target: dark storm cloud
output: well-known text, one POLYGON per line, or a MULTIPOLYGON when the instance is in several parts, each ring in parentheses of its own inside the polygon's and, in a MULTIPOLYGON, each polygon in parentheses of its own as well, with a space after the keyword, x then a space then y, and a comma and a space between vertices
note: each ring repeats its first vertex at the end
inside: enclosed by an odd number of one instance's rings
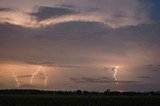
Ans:
POLYGON ((156 68, 160 67, 160 65, 158 64, 150 64, 146 66, 149 68, 158 67, 156 68))
POLYGON ((151 64, 147 65, 147 68, 149 71, 156 72, 160 71, 159 65, 155 64, 151 64))
POLYGON ((75 6, 71 4, 64 4, 60 5, 63 9, 64 7, 67 8, 74 8, 75 6))
POLYGON ((156 69, 151 70, 154 72, 158 72, 160 70, 156 69))
POLYGON ((126 84, 124 83, 129 84, 133 84, 144 83, 142 82, 129 80, 124 81, 126 80, 122 81, 118 81, 118 83, 121 83, 126 84))
POLYGON ((14 10, 12 8, 8 8, 0 7, 0 12, 6 12, 14 10))
POLYGON ((150 76, 139 76, 138 78, 146 79, 150 79, 150 76))
POLYGON ((108 67, 104 67, 104 70, 109 70, 109 68, 108 67))
MULTIPOLYGON (((80 78, 72 78, 74 77, 70 78, 70 80, 76 83, 116 83, 117 81, 115 81, 106 77, 98 78, 82 77, 80 78)), ((135 81, 118 81, 120 83, 139 83, 141 82, 135 81)))
POLYGON ((116 34, 118 34, 118 36, 126 37, 126 41, 128 38, 128 40, 139 43, 139 46, 144 46, 142 47, 146 46, 147 47, 148 45, 148 49, 150 47, 156 47, 154 46, 158 47, 160 45, 159 40, 160 42, 160 38, 158 36, 160 32, 158 31, 160 26, 160 25, 158 22, 157 24, 153 24, 145 25, 146 24, 139 25, 135 27, 121 28, 118 29, 116 34), (119 31, 119 35, 118 33, 119 31))
POLYGON ((153 64, 149 64, 149 65, 146 66, 148 67, 153 67, 153 64))
MULTIPOLYGON (((28 61, 25 61, 26 63, 36 65, 46 66, 50 67, 54 67, 67 68, 78 68, 79 66, 68 65, 58 64, 54 61, 34 61, 34 59, 29 60, 28 58, 28 61)), ((34 58, 34 57, 33 56, 33 58, 34 58)))
POLYGON ((113 82, 108 79, 103 79, 99 78, 101 79, 96 78, 84 77, 80 78, 70 78, 70 80, 76 83, 110 83, 113 82))
MULTIPOLYGON (((39 73, 39 74, 35 76, 38 77, 40 79, 44 79, 45 78, 43 73, 39 73)), ((34 76, 32 75, 23 75, 21 76, 17 76, 17 78, 26 78, 34 76)))
POLYGON ((39 64, 49 66, 72 67, 80 64, 73 65, 69 63, 77 63, 90 62, 94 60, 90 56, 101 53, 109 53, 113 55, 120 56, 126 56, 129 50, 137 50, 137 46, 131 45, 129 44, 137 44, 139 48, 146 48, 146 51, 150 51, 157 52, 160 45, 160 39, 159 34, 160 26, 159 24, 147 25, 141 25, 133 27, 126 27, 114 29, 107 27, 103 24, 94 22, 66 22, 68 23, 57 24, 59 25, 45 27, 36 29, 25 28, 9 24, 0 24, 0 48, 1 46, 0 59, 2 60, 15 61, 19 61, 28 63, 33 64, 39 64), (70 61, 65 63, 66 60, 70 61), (87 54, 91 55, 87 57, 87 54))
POLYGON ((25 75, 21 76, 17 76, 17 78, 21 78, 32 77, 34 75, 25 75))
POLYGON ((59 17, 60 16, 67 15, 71 14, 76 13, 76 12, 72 10, 67 8, 53 7, 49 7, 41 6, 40 8, 39 6, 38 12, 33 13, 35 12, 31 13, 31 15, 36 17, 38 21, 39 19, 39 21, 54 17, 59 17))
POLYGON ((160 16, 159 12, 160 8, 160 1, 158 0, 139 0, 144 3, 149 7, 151 8, 151 11, 150 16, 153 20, 158 22, 160 20, 160 16))
POLYGON ((127 17, 127 13, 126 13, 123 11, 117 11, 117 13, 115 13, 114 17, 117 18, 122 18, 127 17))

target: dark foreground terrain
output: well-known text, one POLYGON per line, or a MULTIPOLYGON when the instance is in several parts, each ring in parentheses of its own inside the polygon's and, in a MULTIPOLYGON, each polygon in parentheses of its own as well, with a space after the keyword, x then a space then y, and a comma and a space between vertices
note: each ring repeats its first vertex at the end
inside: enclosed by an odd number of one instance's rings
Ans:
POLYGON ((65 92, 51 92, 31 91, 26 90, 20 91, 16 91, 16 92, 12 90, 13 91, 8 90, 10 91, 0 91, 0 106, 160 106, 160 97, 159 92, 157 93, 152 92, 148 93, 143 93, 127 92, 123 93, 115 92, 109 92, 109 91, 101 93, 95 92, 84 92, 80 91, 70 92, 69 91, 65 92))

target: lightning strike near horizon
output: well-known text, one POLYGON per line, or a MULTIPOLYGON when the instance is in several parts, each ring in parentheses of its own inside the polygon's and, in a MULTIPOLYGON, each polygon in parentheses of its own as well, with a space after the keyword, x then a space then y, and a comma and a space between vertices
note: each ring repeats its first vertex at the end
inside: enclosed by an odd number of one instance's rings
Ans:
POLYGON ((41 68, 40 66, 37 66, 38 68, 36 72, 32 74, 32 76, 30 82, 31 86, 33 83, 33 79, 36 75, 36 73, 37 75, 41 68))
POLYGON ((18 79, 12 70, 11 72, 17 84, 17 87, 21 86, 20 85, 20 83, 18 79))
POLYGON ((48 78, 45 71, 43 71, 44 77, 45 77, 44 84, 45 88, 47 86, 47 82, 48 78))
POLYGON ((1 77, 3 77, 3 73, 4 67, 5 66, 1 65, 1 71, 0 69, 1 73, 0 71, 1 77))
MULTIPOLYGON (((21 85, 18 79, 13 71, 8 71, 11 72, 12 75, 16 82, 18 88, 20 85, 21 85)), ((2 71, 4 68, 3 67, 7 66, 4 64, 2 67, 2 71)))
POLYGON ((117 66, 115 67, 113 67, 112 70, 114 71, 114 75, 113 76, 115 80, 117 85, 119 84, 118 81, 117 76, 116 78, 118 70, 119 67, 117 66))

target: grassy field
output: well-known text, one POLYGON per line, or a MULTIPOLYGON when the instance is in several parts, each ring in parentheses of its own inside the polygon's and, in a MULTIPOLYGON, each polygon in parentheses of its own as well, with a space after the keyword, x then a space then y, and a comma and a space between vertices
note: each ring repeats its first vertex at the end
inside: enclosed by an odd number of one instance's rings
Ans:
POLYGON ((102 96, 104 95, 98 96, 92 96, 74 95, 0 95, 0 106, 160 106, 160 96, 102 96))

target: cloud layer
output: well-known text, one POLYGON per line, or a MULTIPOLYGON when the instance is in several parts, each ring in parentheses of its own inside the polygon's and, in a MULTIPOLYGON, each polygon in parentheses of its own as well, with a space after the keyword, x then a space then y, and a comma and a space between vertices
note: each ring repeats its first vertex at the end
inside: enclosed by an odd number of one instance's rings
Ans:
MULTIPOLYGON (((101 0, 100 2, 96 0, 92 0, 92 1, 88 0, 76 1, 70 0, 66 1, 62 0, 58 1, 57 0, 53 1, 48 0, 50 1, 50 5, 52 3, 56 5, 51 6, 48 4, 44 3, 42 3, 47 5, 34 7, 34 1, 32 5, 25 11, 20 9, 15 12, 12 12, 13 15, 8 15, 8 11, 1 13, 0 14, 4 16, 0 18, 2 19, 0 20, 3 24, 3 22, 7 22, 25 27, 29 27, 34 28, 40 27, 48 25, 54 25, 60 23, 72 21, 79 21, 100 22, 105 24, 110 27, 115 28, 126 26, 134 25, 133 26, 144 23, 151 23, 152 21, 149 16, 149 11, 147 10, 151 9, 144 5, 146 3, 143 3, 138 0, 127 0, 121 1, 115 0, 109 1, 111 0, 101 0), (23 17, 23 19, 18 18, 15 16, 23 17), (36 12, 34 8, 38 8, 36 12), (9 19, 11 20, 5 20, 7 19, 5 18, 9 19), (29 8, 33 8, 32 10, 29 8)), ((26 5, 21 2, 20 1, 20 5, 22 3, 22 5, 26 5)), ((39 5, 42 5, 39 1, 39 5)), ((21 8, 23 7, 19 6, 17 7, 21 8)), ((6 8, 2 8, 3 10, 6 8)))

